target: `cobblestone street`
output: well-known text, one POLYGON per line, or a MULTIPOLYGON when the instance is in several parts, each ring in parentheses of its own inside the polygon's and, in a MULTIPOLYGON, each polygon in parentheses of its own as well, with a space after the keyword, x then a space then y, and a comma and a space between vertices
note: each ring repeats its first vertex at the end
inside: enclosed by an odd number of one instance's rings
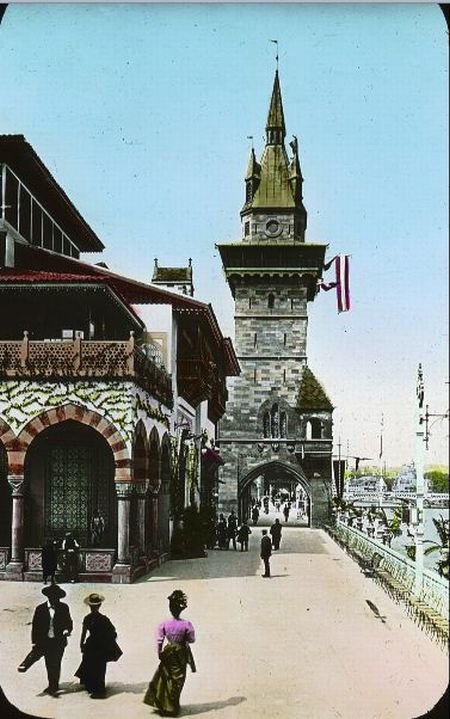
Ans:
POLYGON ((153 715, 153 710, 142 703, 143 692, 157 665, 153 628, 168 614, 166 597, 175 587, 187 592, 189 605, 183 616, 193 621, 198 637, 193 649, 198 673, 188 673, 182 696, 181 716, 210 715, 224 718, 342 719, 411 719, 427 712, 444 692, 448 679, 448 658, 445 652, 409 619, 401 606, 396 605, 372 580, 363 576, 358 567, 323 531, 292 527, 284 528, 281 549, 271 559, 272 579, 262 580, 259 553, 260 527, 252 527, 249 552, 210 550, 207 558, 169 562, 134 585, 77 584, 64 586, 74 622, 74 631, 63 659, 60 696, 56 699, 41 694, 47 682, 43 660, 21 675, 16 667, 30 649, 30 624, 35 606, 43 600, 42 584, 3 582, 0 586, 0 667, 4 692, 10 700, 24 711, 43 716, 77 719, 83 715, 93 719, 143 719, 153 715), (124 654, 117 664, 108 664, 107 681, 107 699, 92 702, 73 675, 80 661, 79 640, 82 619, 87 610, 82 600, 91 591, 99 591, 107 597, 102 610, 115 624, 124 654), (378 615, 369 607, 368 600, 378 609, 378 615))

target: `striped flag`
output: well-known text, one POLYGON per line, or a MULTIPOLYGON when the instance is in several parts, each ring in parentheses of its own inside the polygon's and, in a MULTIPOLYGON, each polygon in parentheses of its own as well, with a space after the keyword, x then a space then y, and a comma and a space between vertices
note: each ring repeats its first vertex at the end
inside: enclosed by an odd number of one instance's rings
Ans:
POLYGON ((349 275, 349 255, 337 255, 324 265, 324 271, 327 271, 334 262, 335 266, 335 281, 331 282, 319 282, 319 287, 326 291, 336 288, 338 313, 350 310, 351 305, 350 298, 349 275))

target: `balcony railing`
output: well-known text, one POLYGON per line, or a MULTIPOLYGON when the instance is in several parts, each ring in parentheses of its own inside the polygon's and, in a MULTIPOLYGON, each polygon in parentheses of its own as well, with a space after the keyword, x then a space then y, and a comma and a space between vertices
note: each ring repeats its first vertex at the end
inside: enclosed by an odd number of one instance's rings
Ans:
POLYGON ((128 341, 104 341, 84 340, 78 337, 73 340, 38 341, 30 340, 26 331, 22 341, 0 341, 0 379, 14 378, 25 379, 35 378, 62 379, 111 379, 116 378, 131 379, 170 409, 173 405, 173 398, 171 378, 164 368, 158 366, 141 351, 135 344, 132 331, 128 341))

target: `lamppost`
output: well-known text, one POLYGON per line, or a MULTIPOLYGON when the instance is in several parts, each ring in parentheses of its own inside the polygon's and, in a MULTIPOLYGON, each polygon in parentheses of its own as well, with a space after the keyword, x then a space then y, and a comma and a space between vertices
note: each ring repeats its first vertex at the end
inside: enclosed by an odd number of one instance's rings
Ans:
POLYGON ((416 422, 416 451, 415 458, 416 480, 416 505, 413 509, 413 524, 415 528, 415 571, 414 594, 420 597, 423 581, 424 549, 423 544, 424 531, 423 514, 424 488, 424 477, 423 473, 424 467, 424 418, 423 414, 424 388, 422 365, 419 363, 418 370, 416 388, 417 409, 416 422))

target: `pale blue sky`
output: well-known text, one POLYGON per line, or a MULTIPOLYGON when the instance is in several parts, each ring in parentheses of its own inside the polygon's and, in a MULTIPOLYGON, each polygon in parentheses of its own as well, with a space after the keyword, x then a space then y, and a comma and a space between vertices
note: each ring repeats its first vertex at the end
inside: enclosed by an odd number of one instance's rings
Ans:
MULTIPOLYGON (((436 4, 147 4, 81 5, 9 5, 0 28, 3 96, 0 133, 23 133, 107 247, 102 255, 84 256, 91 261, 105 260, 111 269, 145 281, 151 278, 154 256, 163 265, 182 265, 192 256, 197 299, 212 302, 225 335, 233 335, 233 305, 214 243, 240 240, 239 212, 244 198, 244 178, 250 135, 260 156, 275 64, 273 38, 279 40, 280 69, 287 133, 298 135, 308 220, 307 241, 329 243, 328 258, 337 253, 351 254, 352 311, 337 316, 334 293, 321 293, 310 306, 309 363, 335 404, 335 436, 351 454, 377 458, 381 412, 384 416, 384 458, 388 465, 411 461, 414 455, 414 405, 417 364, 423 362, 426 396, 431 412, 444 412, 448 404, 447 231, 448 219, 448 35, 442 12, 436 4)), ((448 461, 448 432, 444 422, 434 424, 426 462, 448 461)))

